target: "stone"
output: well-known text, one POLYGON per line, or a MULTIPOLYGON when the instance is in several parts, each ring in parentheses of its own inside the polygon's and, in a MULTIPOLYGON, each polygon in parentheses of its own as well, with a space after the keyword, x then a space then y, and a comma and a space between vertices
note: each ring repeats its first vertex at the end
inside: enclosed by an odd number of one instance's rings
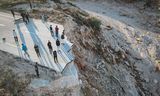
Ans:
POLYGON ((149 81, 149 78, 145 78, 145 80, 148 84, 149 81))
POLYGON ((109 25, 107 25, 106 28, 108 30, 112 30, 112 27, 109 25))
POLYGON ((153 81, 156 85, 158 82, 158 80, 154 79, 153 81))

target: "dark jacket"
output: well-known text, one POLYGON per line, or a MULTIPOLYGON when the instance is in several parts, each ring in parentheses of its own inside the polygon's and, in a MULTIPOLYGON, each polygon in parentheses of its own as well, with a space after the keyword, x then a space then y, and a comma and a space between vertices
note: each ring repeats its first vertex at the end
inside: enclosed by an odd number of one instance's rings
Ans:
POLYGON ((61 39, 64 39, 65 38, 63 34, 61 35, 61 39))
POLYGON ((35 45, 34 48, 37 53, 39 53, 39 50, 38 45, 35 45))
POLYGON ((57 38, 56 43, 57 44, 55 45, 60 46, 60 42, 57 38))
POLYGON ((51 25, 50 27, 50 31, 53 31, 53 29, 51 25))
POLYGON ((52 48, 51 42, 48 42, 47 45, 49 49, 53 49, 52 48))
POLYGON ((54 51, 53 52, 54 57, 57 57, 57 53, 58 52, 54 51))

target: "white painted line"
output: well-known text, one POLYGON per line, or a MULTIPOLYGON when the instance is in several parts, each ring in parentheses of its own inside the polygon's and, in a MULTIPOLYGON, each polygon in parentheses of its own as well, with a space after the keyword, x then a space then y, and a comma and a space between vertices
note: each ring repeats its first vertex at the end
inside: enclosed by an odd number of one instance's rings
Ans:
POLYGON ((3 27, 7 25, 1 24, 0 25, 1 26, 3 27))
POLYGON ((8 18, 12 18, 13 20, 13 17, 11 16, 0 14, 0 16, 7 17, 8 18))

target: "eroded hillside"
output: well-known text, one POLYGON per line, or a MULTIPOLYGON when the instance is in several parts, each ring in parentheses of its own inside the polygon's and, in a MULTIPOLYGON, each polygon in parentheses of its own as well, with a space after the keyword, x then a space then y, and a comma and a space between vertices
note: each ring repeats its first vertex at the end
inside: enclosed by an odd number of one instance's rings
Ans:
MULTIPOLYGON (((75 6, 74 4, 65 2, 61 2, 53 3, 39 6, 32 11, 32 17, 36 18, 40 18, 39 14, 40 15, 44 13, 48 15, 48 21, 50 21, 58 23, 63 24, 65 29, 65 33, 70 41, 74 43, 73 48, 73 52, 75 56, 75 61, 74 61, 77 65, 79 69, 79 77, 82 81, 82 89, 81 93, 85 96, 142 96, 159 96, 160 92, 160 81, 159 56, 160 45, 159 42, 159 34, 156 34, 149 31, 145 31, 135 27, 131 25, 126 24, 118 20, 109 17, 105 17, 100 15, 93 12, 86 12, 75 6)), ((63 93, 63 90, 58 91, 63 93)), ((160 30, 153 30, 157 32, 160 30)), ((54 93, 54 90, 50 91, 54 93)), ((65 90, 68 92, 70 90, 65 90)))

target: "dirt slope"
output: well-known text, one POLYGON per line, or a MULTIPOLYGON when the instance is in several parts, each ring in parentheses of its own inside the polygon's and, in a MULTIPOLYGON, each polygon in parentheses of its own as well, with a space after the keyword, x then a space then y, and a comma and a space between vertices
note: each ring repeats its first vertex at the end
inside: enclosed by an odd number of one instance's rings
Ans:
MULTIPOLYGON (((157 71, 155 66, 159 66, 157 60, 159 60, 159 55, 158 55, 160 48, 159 41, 159 34, 155 39, 155 35, 142 30, 139 28, 127 24, 116 19, 111 18, 108 16, 101 15, 94 12, 89 11, 85 12, 78 8, 74 5, 70 3, 64 4, 54 3, 54 9, 49 11, 47 8, 43 8, 43 10, 36 9, 36 11, 31 15, 34 17, 39 18, 39 14, 41 14, 45 12, 48 16, 48 20, 53 22, 57 22, 63 24, 65 28, 65 33, 70 41, 74 43, 73 50, 75 57, 75 61, 80 70, 79 75, 82 82, 82 93, 86 96, 145 96, 159 96, 160 88, 160 75, 159 71, 157 71)), ((52 8, 53 6, 47 6, 52 8)), ((154 30, 157 32, 160 30, 154 30)), ((62 92, 63 90, 58 91, 62 92)))

